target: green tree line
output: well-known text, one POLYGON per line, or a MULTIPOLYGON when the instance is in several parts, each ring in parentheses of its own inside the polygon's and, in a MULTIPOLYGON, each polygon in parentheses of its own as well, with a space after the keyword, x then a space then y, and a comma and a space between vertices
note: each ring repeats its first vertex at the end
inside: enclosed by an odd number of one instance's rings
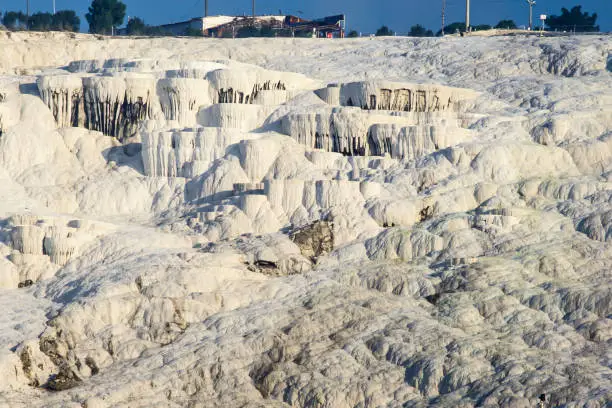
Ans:
POLYGON ((1 20, 3 25, 10 30, 25 30, 27 29, 37 31, 67 31, 78 32, 80 28, 80 19, 73 10, 61 10, 54 14, 48 13, 38 12, 28 16, 21 12, 9 11, 4 13, 1 20))
MULTIPOLYGON (((550 15, 546 21, 546 30, 551 31, 597 32, 601 29, 596 23, 598 15, 595 13, 582 12, 582 6, 578 5, 569 9, 562 7, 560 15, 550 15)), ((474 25, 471 28, 472 31, 488 30, 492 28, 499 29, 516 29, 518 26, 513 20, 505 19, 500 21, 494 26, 486 24, 474 25)), ((408 32, 408 36, 417 37, 430 37, 434 36, 434 32, 418 24, 411 27, 408 32)), ((465 22, 454 22, 444 27, 444 34, 450 34, 461 33, 465 32, 465 22)), ((392 36, 396 33, 387 26, 384 25, 376 31, 376 36, 392 36)), ((357 32, 353 31, 348 36, 357 36, 357 32)), ((435 34, 439 37, 442 33, 442 29, 435 34)))

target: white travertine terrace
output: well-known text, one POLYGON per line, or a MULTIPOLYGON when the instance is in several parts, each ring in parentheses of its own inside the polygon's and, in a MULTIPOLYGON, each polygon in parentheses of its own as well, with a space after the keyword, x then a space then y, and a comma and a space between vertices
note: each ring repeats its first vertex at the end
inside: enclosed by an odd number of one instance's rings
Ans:
POLYGON ((9 126, 15 125, 18 119, 13 113, 15 109, 19 106, 19 82, 11 78, 4 78, 0 77, 0 135, 7 130, 9 126))
POLYGON ((291 112, 280 120, 283 133, 289 134, 301 143, 313 148, 320 148, 349 155, 383 155, 388 154, 397 159, 416 158, 439 149, 461 143, 468 135, 460 127, 462 121, 460 118, 461 104, 475 98, 478 94, 472 90, 450 88, 441 86, 372 81, 374 82, 355 82, 346 84, 329 86, 315 92, 323 101, 342 106, 333 108, 313 107, 291 112))
POLYGON ((166 78, 158 81, 157 86, 157 94, 159 98, 162 111, 167 120, 177 121, 180 125, 185 127, 195 125, 196 123, 195 119, 200 106, 211 104, 211 92, 209 82, 203 79, 197 79, 196 78, 166 78))
POLYGON ((182 177, 191 178, 201 174, 210 168, 214 161, 224 156, 229 147, 241 141, 257 137, 254 135, 239 131, 235 129, 219 127, 202 127, 190 129, 183 129, 179 131, 157 130, 142 132, 142 157, 145 174, 155 177, 159 176, 166 177, 182 177))
POLYGON ((608 36, 463 38, 281 39, 228 40, 172 38, 124 39, 53 33, 0 32, 0 298, 0 406, 69 407, 417 407, 534 407, 544 393, 549 406, 606 407, 612 399, 610 352, 612 337, 612 46, 608 36))
POLYGON ((138 127, 146 120, 164 118, 169 121, 176 121, 182 126, 196 125, 196 114, 201 107, 211 107, 213 117, 204 119, 205 124, 218 122, 220 127, 241 127, 228 116, 241 115, 241 107, 215 107, 210 105, 218 103, 254 104, 268 106, 287 102, 298 91, 315 88, 317 82, 298 74, 272 72, 257 68, 239 66, 232 69, 218 63, 211 62, 166 65, 144 60, 135 62, 117 60, 113 61, 82 61, 70 65, 69 69, 74 75, 41 75, 37 83, 41 97, 49 107, 60 127, 70 126, 83 127, 125 140, 135 136, 138 127), (225 112, 225 109, 233 109, 232 113, 225 112))
POLYGON ((340 106, 355 106, 370 110, 386 110, 412 112, 424 112, 457 111, 461 102, 476 97, 478 93, 468 89, 455 89, 438 85, 420 84, 405 84, 386 81, 367 81, 342 84, 340 88, 340 106))

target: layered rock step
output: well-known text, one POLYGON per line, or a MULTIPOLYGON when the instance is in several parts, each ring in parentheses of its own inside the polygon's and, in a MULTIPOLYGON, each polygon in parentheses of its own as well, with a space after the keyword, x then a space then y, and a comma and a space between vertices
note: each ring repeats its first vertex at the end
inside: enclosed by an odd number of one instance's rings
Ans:
POLYGON ((145 174, 152 177, 180 177, 191 178, 203 173, 208 170, 214 161, 226 155, 228 147, 237 143, 257 136, 236 129, 219 127, 205 127, 199 128, 178 130, 174 131, 151 131, 142 133, 142 156, 145 174))
POLYGON ((329 106, 310 106, 289 112, 280 119, 281 131, 308 147, 355 156, 380 156, 387 155, 399 159, 415 159, 440 149, 460 143, 469 139, 469 132, 461 128, 464 122, 462 118, 468 102, 476 98, 478 94, 472 90, 432 85, 397 83, 386 81, 364 81, 342 84, 334 84, 314 92, 329 106))
POLYGON ((426 84, 399 83, 388 81, 362 81, 342 84, 339 90, 339 101, 341 106, 356 106, 366 110, 379 110, 413 112, 423 112, 458 111, 462 102, 476 98, 478 93, 473 90, 426 84))
POLYGON ((80 250, 95 237, 114 229, 107 224, 82 220, 51 216, 36 216, 29 214, 16 214, 9 218, 3 231, 9 238, 8 242, 13 251, 6 258, 11 262, 12 276, 0 276, 0 287, 17 287, 13 284, 17 282, 23 287, 53 275, 59 268, 67 264, 80 254, 80 250))
MULTIPOLYGON (((124 141, 136 135, 138 128, 144 120, 161 120, 177 122, 181 126, 195 126, 198 120, 198 114, 202 108, 212 107, 210 113, 203 112, 203 120, 207 126, 238 127, 232 120, 235 111, 246 113, 237 121, 243 121, 253 113, 250 109, 214 107, 217 104, 230 104, 276 106, 286 102, 303 90, 312 90, 318 87, 319 83, 299 74, 270 71, 245 64, 226 65, 212 62, 176 63, 168 62, 164 63, 146 60, 129 61, 123 60, 83 61, 71 64, 68 70, 73 73, 45 75, 39 77, 37 83, 41 97, 53 113, 59 127, 84 127, 91 130, 96 130, 124 141), (231 109, 227 114, 224 109, 231 109)), ((266 118, 255 114, 261 123, 266 118)), ((265 117, 271 113, 268 108, 265 117)))
POLYGON ((311 148, 341 153, 348 156, 383 156, 387 154, 396 159, 414 159, 438 150, 470 140, 470 132, 460 127, 460 120, 452 113, 410 113, 390 112, 386 113, 365 111, 358 108, 317 108, 288 113, 280 120, 282 133, 289 135, 301 144, 311 148))

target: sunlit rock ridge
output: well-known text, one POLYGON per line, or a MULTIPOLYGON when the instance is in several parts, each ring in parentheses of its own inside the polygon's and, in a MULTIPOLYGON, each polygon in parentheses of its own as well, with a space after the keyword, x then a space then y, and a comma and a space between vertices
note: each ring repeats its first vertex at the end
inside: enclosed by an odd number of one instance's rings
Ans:
POLYGON ((0 307, 0 406, 19 407, 536 407, 544 394, 546 406, 607 407, 612 399, 612 43, 610 36, 458 38, 296 39, 116 39, 76 34, 0 33, 0 307))

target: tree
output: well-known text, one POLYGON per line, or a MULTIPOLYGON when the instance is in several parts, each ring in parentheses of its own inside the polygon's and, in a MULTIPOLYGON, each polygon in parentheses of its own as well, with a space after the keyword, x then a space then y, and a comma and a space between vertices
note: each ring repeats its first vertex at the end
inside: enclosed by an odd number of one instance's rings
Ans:
POLYGON ((148 27, 142 19, 137 17, 129 18, 126 29, 127 35, 145 35, 148 27))
POLYGON ((275 36, 278 37, 292 37, 292 31, 291 29, 283 28, 281 29, 279 29, 275 30, 275 36))
POLYGON ((353 30, 352 30, 348 33, 347 37, 350 38, 357 38, 359 35, 357 31, 353 30))
POLYGON ((12 30, 21 29, 27 28, 27 17, 24 13, 20 12, 15 12, 11 11, 5 13, 3 19, 3 25, 7 28, 12 30))
POLYGON ((28 21, 28 25, 31 30, 40 31, 69 31, 78 32, 80 28, 80 19, 73 10, 64 10, 63 11, 59 11, 54 15, 50 13, 36 13, 29 17, 28 21))
POLYGON ((236 37, 240 38, 244 38, 257 37, 260 35, 260 31, 254 26, 250 25, 249 26, 245 26, 238 29, 236 33, 236 37))
MULTIPOLYGON (((128 20, 126 28, 126 34, 129 36, 159 36, 172 35, 169 33, 161 27, 157 27, 151 26, 146 24, 143 19, 137 17, 133 17, 128 20)), ((199 31, 199 35, 202 36, 203 34, 201 30, 199 30, 188 28, 187 31, 194 30, 196 33, 193 34, 187 33, 184 35, 196 35, 199 31)))
POLYGON ((263 25, 259 31, 259 35, 262 37, 275 37, 275 33, 271 25, 263 25))
POLYGON ((433 34, 434 35, 432 30, 428 30, 424 27, 419 24, 415 24, 417 25, 413 25, 410 29, 409 36, 414 37, 433 37, 433 34))
MULTIPOLYGON (((447 34, 452 34, 465 32, 465 23, 463 22, 454 22, 444 27, 444 33, 447 34)), ((441 35, 442 31, 440 29, 437 34, 438 36, 441 35)))
POLYGON ((89 12, 86 14, 86 18, 89 24, 89 33, 106 34, 111 34, 114 28, 120 26, 123 22, 126 10, 126 5, 119 0, 93 0, 89 8, 89 12))
POLYGON ((395 33, 386 26, 384 24, 382 27, 377 30, 375 35, 378 36, 393 36, 394 34, 395 33))
POLYGON ((590 16, 588 12, 582 12, 580 4, 569 10, 562 7, 560 16, 552 15, 547 19, 546 23, 549 28, 556 31, 567 31, 574 30, 578 32, 596 32, 600 30, 599 26, 595 26, 598 15, 594 13, 590 16))
MULTIPOLYGON (((283 36, 282 31, 278 30, 274 30, 271 25, 262 25, 260 29, 252 25, 244 26, 235 31, 235 36, 238 38, 263 37, 270 37, 283 36)), ((223 33, 228 35, 226 38, 232 38, 233 32, 229 31, 223 33)), ((288 31, 283 35, 290 36, 292 32, 288 31)), ((294 35, 299 36, 299 32, 295 32, 294 35)))
POLYGON ((203 31, 201 29, 193 28, 195 27, 190 27, 186 29, 184 34, 185 36, 194 37, 203 37, 204 35, 203 31))
POLYGON ((483 31, 490 30, 492 27, 490 25, 486 24, 479 24, 481 25, 476 25, 471 27, 472 30, 475 31, 483 31))
POLYGON ((3 24, 10 29, 23 29, 27 27, 32 30, 39 31, 71 31, 78 32, 80 28, 80 19, 73 10, 63 10, 58 12, 54 15, 47 12, 38 12, 28 17, 21 12, 6 12, 3 19, 3 24))
POLYGON ((296 30, 294 33, 295 37, 300 38, 312 38, 312 31, 310 30, 296 30))
POLYGON ((78 32, 80 29, 80 19, 73 10, 60 10, 62 11, 57 11, 53 18, 52 26, 54 30, 78 32))
POLYGON ((500 20, 494 28, 499 29, 516 29, 517 27, 516 23, 512 20, 500 20))
MULTIPOLYGON (((147 26, 145 34, 149 36, 173 36, 173 34, 169 31, 168 30, 161 27, 151 26, 147 25, 147 26)), ((203 34, 202 30, 197 30, 199 31, 199 35, 197 36, 203 36, 203 34)))
POLYGON ((53 15, 50 13, 43 13, 39 12, 30 16, 28 20, 28 25, 30 30, 39 31, 49 31, 52 29, 53 19, 53 15))

